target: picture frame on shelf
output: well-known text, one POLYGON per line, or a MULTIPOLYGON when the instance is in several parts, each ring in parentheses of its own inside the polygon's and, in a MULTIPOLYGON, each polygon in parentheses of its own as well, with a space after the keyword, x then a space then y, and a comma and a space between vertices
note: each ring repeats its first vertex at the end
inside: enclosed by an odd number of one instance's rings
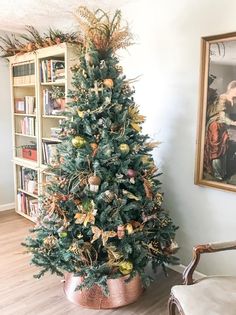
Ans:
POLYGON ((14 111, 15 113, 24 114, 25 112, 25 98, 15 98, 14 101, 14 111))
POLYGON ((226 34, 204 37, 201 40, 201 60, 200 85, 200 97, 198 119, 197 144, 195 175, 195 184, 205 186, 236 192, 236 57, 236 32, 226 34))

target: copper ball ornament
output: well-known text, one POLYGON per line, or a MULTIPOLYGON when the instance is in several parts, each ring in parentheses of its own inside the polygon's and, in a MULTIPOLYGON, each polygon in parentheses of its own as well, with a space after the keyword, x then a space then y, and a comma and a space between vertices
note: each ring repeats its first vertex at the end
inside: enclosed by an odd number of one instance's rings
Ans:
POLYGON ((108 79, 104 79, 103 82, 104 86, 111 89, 112 87, 113 89, 114 84, 113 80, 109 78, 108 79))

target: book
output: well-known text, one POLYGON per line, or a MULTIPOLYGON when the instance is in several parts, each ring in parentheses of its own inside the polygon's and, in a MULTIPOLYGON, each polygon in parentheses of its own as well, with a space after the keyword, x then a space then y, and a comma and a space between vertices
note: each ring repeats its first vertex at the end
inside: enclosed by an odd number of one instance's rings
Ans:
POLYGON ((30 193, 36 194, 36 196, 38 192, 37 185, 37 172, 34 170, 26 167, 20 166, 18 172, 18 178, 19 188, 20 188, 30 193))
POLYGON ((17 65, 13 65, 12 69, 13 79, 13 84, 16 85, 27 84, 31 84, 35 83, 35 64, 32 62, 28 62, 28 63, 17 65))
POLYGON ((43 110, 45 115, 52 115, 52 112, 54 108, 54 101, 51 96, 50 90, 48 89, 44 89, 43 92, 43 110))
POLYGON ((64 82, 65 78, 65 61, 60 59, 46 59, 41 61, 41 67, 40 71, 41 75, 41 81, 42 83, 55 82, 64 82))
POLYGON ((35 97, 33 96, 25 96, 25 110, 26 114, 34 114, 35 112, 35 97))
POLYGON ((57 147, 58 143, 53 141, 43 140, 42 144, 43 158, 43 164, 51 164, 58 163, 59 161, 59 155, 57 147))
POLYGON ((35 118, 33 117, 25 117, 19 121, 19 127, 20 131, 23 135, 27 135, 34 136, 36 135, 36 133, 35 118))
POLYGON ((43 92, 43 110, 45 115, 60 115, 63 113, 64 109, 62 102, 61 104, 52 98, 52 91, 48 89, 44 89, 43 92))

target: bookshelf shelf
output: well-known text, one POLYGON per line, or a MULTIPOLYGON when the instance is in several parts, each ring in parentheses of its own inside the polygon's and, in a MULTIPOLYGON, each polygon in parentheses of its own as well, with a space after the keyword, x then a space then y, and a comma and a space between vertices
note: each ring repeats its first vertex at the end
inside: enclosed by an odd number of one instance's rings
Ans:
POLYGON ((27 116, 32 117, 36 117, 36 114, 32 114, 20 113, 14 113, 14 116, 23 116, 21 117, 27 116))
POLYGON ((59 139, 55 138, 51 138, 43 137, 42 140, 48 141, 61 143, 62 141, 59 139))
POLYGON ((15 212, 22 216, 35 223, 36 223, 36 219, 20 211, 17 211, 15 212))
POLYGON ((14 163, 19 165, 28 167, 34 169, 38 169, 39 167, 38 163, 35 161, 31 161, 31 160, 18 157, 14 157, 13 160, 14 163))
POLYGON ((65 82, 43 82, 45 83, 41 82, 41 86, 65 86, 65 82))
POLYGON ((13 87, 35 87, 35 83, 31 83, 29 84, 14 84, 13 87))
POLYGON ((56 119, 61 119, 65 118, 65 116, 55 115, 42 115, 43 118, 56 119))
POLYGON ((29 135, 20 133, 15 133, 16 136, 19 136, 31 138, 35 138, 37 137, 33 135, 29 135))
POLYGON ((66 117, 60 114, 66 109, 66 105, 56 99, 54 103, 50 103, 48 99, 51 95, 53 90, 58 87, 65 93, 66 100, 68 91, 72 88, 71 84, 72 74, 70 69, 78 62, 77 47, 71 44, 62 43, 62 44, 36 50, 34 54, 28 53, 18 56, 9 57, 9 66, 11 82, 12 132, 13 150, 14 154, 13 158, 14 172, 15 208, 16 212, 35 223, 36 218, 40 211, 40 206, 38 203, 38 196, 34 193, 29 193, 34 186, 33 181, 37 182, 37 189, 38 195, 41 195, 49 177, 49 171, 47 163, 54 163, 54 159, 57 155, 57 145, 62 141, 56 138, 60 130, 58 121, 66 117), (33 174, 37 174, 37 180, 32 180, 28 178, 28 174, 33 174), (29 159, 31 158, 37 159, 36 161, 29 159), (51 115, 52 111, 55 115, 51 115), (28 159, 22 157, 30 157, 28 159))
POLYGON ((36 199, 38 199, 38 195, 34 194, 31 193, 27 191, 20 188, 16 189, 20 192, 25 193, 25 194, 30 196, 36 199))

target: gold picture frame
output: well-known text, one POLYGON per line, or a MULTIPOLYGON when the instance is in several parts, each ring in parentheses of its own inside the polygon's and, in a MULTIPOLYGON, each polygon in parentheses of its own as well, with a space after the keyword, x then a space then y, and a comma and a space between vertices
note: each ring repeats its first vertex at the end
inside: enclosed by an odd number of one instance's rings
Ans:
POLYGON ((204 37, 201 40, 201 59, 200 82, 200 97, 198 119, 197 142, 195 174, 195 185, 207 186, 230 191, 236 191, 236 32, 226 34, 204 37))

